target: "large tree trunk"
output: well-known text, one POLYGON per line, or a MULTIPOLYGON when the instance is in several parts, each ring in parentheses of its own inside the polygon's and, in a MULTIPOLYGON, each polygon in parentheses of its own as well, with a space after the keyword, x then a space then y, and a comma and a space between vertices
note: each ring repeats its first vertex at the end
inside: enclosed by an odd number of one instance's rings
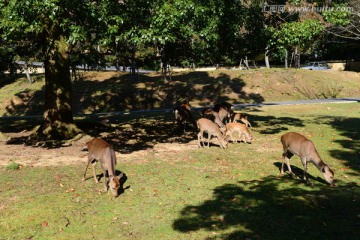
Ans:
POLYGON ((60 140, 74 138, 80 131, 74 123, 72 112, 72 89, 68 55, 68 46, 64 39, 60 37, 55 43, 54 49, 48 56, 44 63, 45 65, 45 98, 44 121, 41 127, 39 128, 38 133, 42 138, 60 140))

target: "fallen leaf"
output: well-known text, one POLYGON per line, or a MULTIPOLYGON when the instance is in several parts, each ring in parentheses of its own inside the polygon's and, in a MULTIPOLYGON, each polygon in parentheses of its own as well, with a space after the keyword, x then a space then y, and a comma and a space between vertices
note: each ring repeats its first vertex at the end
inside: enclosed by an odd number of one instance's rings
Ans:
POLYGON ((71 188, 66 190, 67 193, 72 192, 76 191, 75 190, 74 188, 71 188))
POLYGON ((47 227, 49 225, 47 221, 45 221, 40 225, 43 227, 47 227))

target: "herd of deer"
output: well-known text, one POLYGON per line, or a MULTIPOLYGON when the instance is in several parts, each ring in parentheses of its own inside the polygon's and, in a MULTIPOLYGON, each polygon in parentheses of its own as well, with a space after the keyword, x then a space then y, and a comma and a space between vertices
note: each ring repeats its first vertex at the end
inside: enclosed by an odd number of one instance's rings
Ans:
MULTIPOLYGON (((199 132, 197 135, 199 147, 205 146, 204 141, 204 133, 207 133, 207 147, 209 147, 211 137, 216 137, 219 141, 221 148, 227 148, 229 141, 236 142, 241 139, 246 143, 251 142, 253 138, 249 130, 251 125, 246 116, 240 113, 236 113, 232 111, 232 105, 227 103, 217 104, 212 108, 207 108, 203 109, 201 118, 196 121, 193 117, 191 111, 191 107, 188 102, 174 108, 174 127, 176 122, 179 127, 185 132, 187 123, 191 123, 199 132), (233 134, 237 132, 238 138, 234 138, 233 134), (242 123, 236 122, 241 121, 242 123)), ((289 132, 281 136, 281 141, 283 148, 281 174, 284 174, 284 163, 286 162, 290 174, 294 174, 291 169, 289 160, 294 155, 299 156, 303 165, 303 178, 307 183, 307 167, 309 162, 314 164, 323 175, 325 180, 332 186, 334 186, 334 173, 327 164, 322 161, 312 141, 298 133, 293 132, 289 132)), ((122 173, 117 177, 115 173, 116 158, 114 150, 107 142, 100 138, 95 138, 85 144, 84 148, 88 149, 88 160, 83 177, 84 182, 87 170, 90 163, 92 164, 93 174, 96 184, 98 181, 95 170, 95 164, 99 161, 103 170, 105 192, 108 191, 109 187, 114 196, 118 196, 120 187, 122 189, 121 178, 125 175, 122 173)))
POLYGON ((202 117, 196 121, 192 115, 191 111, 191 107, 189 103, 185 103, 175 108, 174 109, 174 117, 173 130, 176 122, 179 128, 186 132, 186 123, 191 123, 194 127, 194 129, 199 129, 198 138, 198 143, 200 147, 205 146, 204 141, 204 133, 207 133, 207 147, 209 147, 211 137, 216 137, 219 141, 222 148, 227 148, 229 140, 236 143, 241 138, 246 143, 251 142, 253 138, 248 128, 248 127, 252 127, 246 116, 240 113, 235 113, 232 109, 232 104, 226 103, 215 104, 213 108, 204 108, 202 112, 202 117), (234 138, 235 133, 237 134, 238 138, 234 138), (240 121, 245 124, 242 124, 236 121, 240 121))

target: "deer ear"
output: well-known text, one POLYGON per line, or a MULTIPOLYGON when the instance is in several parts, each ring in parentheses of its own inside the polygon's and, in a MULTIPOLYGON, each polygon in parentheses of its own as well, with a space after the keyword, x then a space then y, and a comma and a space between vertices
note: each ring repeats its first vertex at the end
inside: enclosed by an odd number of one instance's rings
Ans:
POLYGON ((122 173, 118 176, 115 177, 119 180, 124 176, 124 173, 122 173))

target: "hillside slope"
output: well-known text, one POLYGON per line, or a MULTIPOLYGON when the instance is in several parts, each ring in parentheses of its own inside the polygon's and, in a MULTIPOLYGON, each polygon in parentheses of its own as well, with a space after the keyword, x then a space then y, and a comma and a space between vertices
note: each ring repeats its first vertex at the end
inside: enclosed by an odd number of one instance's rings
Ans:
MULTIPOLYGON (((259 69, 255 70, 218 70, 210 72, 185 72, 173 74, 171 79, 161 80, 160 74, 154 73, 146 75, 132 76, 126 73, 110 72, 90 72, 80 73, 81 79, 73 82, 73 102, 74 114, 115 111, 162 108, 170 108, 183 101, 188 100, 195 107, 212 105, 216 102, 227 101, 233 103, 243 103, 266 102, 324 98, 360 96, 360 74, 353 72, 327 71, 315 71, 291 69, 259 69)), ((23 78, 18 79, 14 82, 3 85, 0 89, 0 116, 42 114, 42 108, 44 96, 44 81, 40 75, 35 83, 31 85, 23 78)))

